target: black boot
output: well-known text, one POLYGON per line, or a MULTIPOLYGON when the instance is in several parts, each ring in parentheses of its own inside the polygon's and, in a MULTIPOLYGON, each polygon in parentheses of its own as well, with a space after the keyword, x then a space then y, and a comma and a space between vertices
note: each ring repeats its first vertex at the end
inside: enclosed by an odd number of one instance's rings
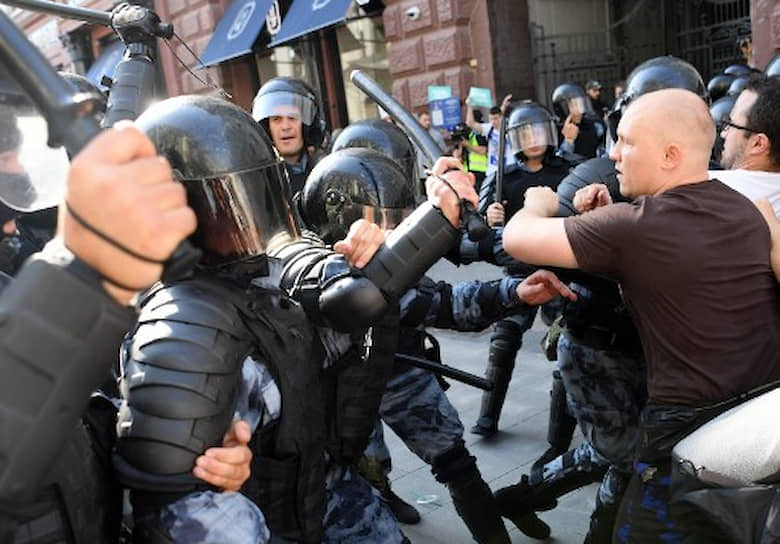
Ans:
POLYGON ((542 481, 535 485, 531 485, 527 475, 523 475, 519 483, 496 491, 495 495, 500 514, 509 519, 522 530, 522 526, 527 515, 534 512, 550 510, 557 506, 557 499, 569 492, 591 483, 601 481, 608 467, 598 466, 589 471, 571 470, 557 477, 542 481))
POLYGON ((547 439, 550 446, 533 464, 531 468, 531 481, 541 480, 542 469, 545 464, 568 451, 577 423, 576 419, 568 413, 566 398, 566 391, 559 370, 554 370, 552 386, 550 393, 550 409, 548 423, 548 432, 547 439))
POLYGON ((486 378, 493 382, 493 390, 483 393, 480 415, 476 424, 471 429, 472 433, 490 437, 497 432, 500 413, 503 406, 515 364, 515 357, 522 344, 522 330, 513 322, 505 320, 496 323, 491 339, 486 378))
POLYGON ((476 466, 474 466, 456 479, 446 483, 453 501, 454 506, 459 515, 466 525, 475 541, 481 544, 510 544, 510 539, 496 507, 492 492, 487 484, 482 478, 480 473, 476 466))
POLYGON ((421 519, 420 515, 417 509, 396 495, 388 483, 383 490, 380 491, 381 496, 399 522, 404 524, 411 525, 419 523, 421 519))
MULTIPOLYGON (((433 458, 431 465, 435 479, 448 487, 455 509, 468 528, 475 541, 484 544, 508 544, 510 539, 496 506, 495 499, 488 485, 483 479, 476 465, 476 460, 468 451, 460 439, 455 445, 433 458)), ((532 513, 524 522, 526 534, 539 538, 545 538, 549 533, 549 527, 532 513)))

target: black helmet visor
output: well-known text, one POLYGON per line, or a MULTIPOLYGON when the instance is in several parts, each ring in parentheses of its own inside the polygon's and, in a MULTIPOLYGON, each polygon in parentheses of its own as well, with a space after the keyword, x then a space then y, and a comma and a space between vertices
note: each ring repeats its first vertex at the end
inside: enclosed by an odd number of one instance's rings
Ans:
POLYGON ((204 250, 204 265, 223 264, 261 255, 298 237, 299 232, 294 222, 285 195, 284 181, 287 174, 283 164, 278 160, 253 169, 204 179, 183 180, 187 191, 189 204, 197 214, 198 226, 193 238, 196 245, 204 250))

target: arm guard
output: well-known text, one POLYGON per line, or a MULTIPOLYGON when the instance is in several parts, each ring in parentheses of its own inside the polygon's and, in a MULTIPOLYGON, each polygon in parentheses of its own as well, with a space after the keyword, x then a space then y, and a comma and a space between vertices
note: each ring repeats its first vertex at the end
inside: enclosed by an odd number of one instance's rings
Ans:
POLYGON ((92 392, 105 378, 126 330, 131 326, 135 312, 120 306, 103 291, 98 278, 86 265, 62 248, 56 252, 47 251, 32 258, 4 293, 0 302, 0 427, 3 437, 0 442, 0 501, 19 501, 33 496, 44 474, 81 417, 92 392))
POLYGON ((145 302, 136 327, 126 340, 122 350, 122 370, 120 390, 123 401, 117 421, 117 445, 114 464, 122 482, 132 488, 153 491, 187 491, 202 483, 191 474, 196 458, 208 448, 220 445, 234 413, 242 365, 252 346, 234 300, 237 294, 228 289, 220 289, 211 282, 196 281, 183 282, 159 289, 145 302))
POLYGON ((305 241, 288 244, 271 255, 284 261, 281 283, 282 288, 302 304, 308 315, 319 325, 326 325, 342 331, 349 331, 367 327, 381 317, 392 303, 396 300, 412 285, 456 242, 459 230, 453 227, 439 209, 425 202, 391 233, 369 263, 361 270, 350 268, 345 258, 324 247, 316 247, 305 241))

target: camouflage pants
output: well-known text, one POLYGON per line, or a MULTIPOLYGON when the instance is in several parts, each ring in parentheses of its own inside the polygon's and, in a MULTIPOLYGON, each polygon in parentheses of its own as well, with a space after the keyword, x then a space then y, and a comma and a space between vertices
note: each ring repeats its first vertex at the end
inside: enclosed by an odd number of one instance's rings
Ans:
POLYGON ((573 450, 547 463, 542 470, 542 479, 547 480, 564 477, 574 471, 586 472, 609 466, 598 491, 599 498, 603 504, 614 504, 624 492, 631 474, 634 457, 640 438, 639 427, 641 412, 645 402, 645 377, 641 357, 616 351, 595 349, 582 343, 564 331, 558 342, 558 360, 559 370, 566 388, 569 411, 576 417, 586 441, 573 450))
POLYGON ((645 373, 641 356, 614 351, 595 349, 579 342, 565 330, 558 342, 558 365, 566 390, 569 409, 576 418, 586 440, 599 456, 622 471, 630 474, 640 436, 639 429, 640 417, 645 401, 645 373))
POLYGON ((336 544, 346 543, 385 544, 396 544, 404 542, 405 538, 388 506, 379 497, 378 492, 361 477, 353 467, 331 464, 326 477, 327 503, 326 512, 324 520, 325 542, 336 544))
MULTIPOLYGON (((400 437, 408 448, 429 465, 436 456, 449 449, 462 439, 464 430, 457 411, 446 396, 433 373, 417 368, 413 368, 389 381, 380 406, 380 417, 400 437)), ((369 464, 382 467, 386 475, 391 469, 390 455, 384 442, 381 423, 379 421, 364 455, 368 460, 369 464)))
POLYGON ((154 520, 136 520, 136 524, 140 522, 159 527, 168 534, 171 540, 176 543, 187 543, 218 544, 230 542, 265 543, 269 541, 270 533, 260 510, 250 499, 239 493, 205 491, 192 493, 166 506, 160 514, 159 523, 154 520))

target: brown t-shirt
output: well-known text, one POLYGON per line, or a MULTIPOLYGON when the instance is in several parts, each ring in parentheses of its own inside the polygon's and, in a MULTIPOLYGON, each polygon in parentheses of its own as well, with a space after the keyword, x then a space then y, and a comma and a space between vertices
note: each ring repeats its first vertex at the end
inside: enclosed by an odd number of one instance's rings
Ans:
POLYGON ((704 404, 725 399, 763 384, 780 379, 780 289, 769 265, 770 237, 767 225, 753 204, 717 180, 676 187, 655 197, 643 197, 631 204, 614 204, 580 216, 565 218, 565 230, 580 268, 586 271, 607 274, 618 279, 639 330, 647 363, 649 397, 654 401, 691 405, 704 404))

